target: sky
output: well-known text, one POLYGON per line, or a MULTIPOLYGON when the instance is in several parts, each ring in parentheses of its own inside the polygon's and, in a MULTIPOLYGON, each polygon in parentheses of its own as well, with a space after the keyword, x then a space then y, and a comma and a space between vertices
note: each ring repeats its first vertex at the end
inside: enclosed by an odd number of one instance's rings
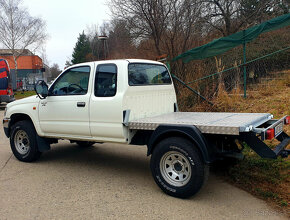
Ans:
MULTIPOLYGON (((82 0, 78 1, 74 0, 23 0, 23 6, 27 8, 31 16, 36 16, 42 18, 46 23, 46 29, 49 37, 45 45, 47 59, 50 65, 57 63, 63 71, 66 60, 71 59, 71 56, 79 35, 83 30, 86 31, 88 26, 95 24, 96 25, 100 25, 105 21, 110 21, 110 10, 105 4, 106 0, 82 0)), ((36 55, 41 55, 40 53, 36 55)))

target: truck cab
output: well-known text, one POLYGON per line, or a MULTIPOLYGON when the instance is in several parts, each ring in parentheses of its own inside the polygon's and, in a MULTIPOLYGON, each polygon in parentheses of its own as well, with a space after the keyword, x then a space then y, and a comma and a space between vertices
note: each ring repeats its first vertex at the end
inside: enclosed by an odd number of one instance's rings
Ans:
POLYGON ((173 112, 176 101, 176 97, 173 83, 170 75, 165 65, 161 63, 153 61, 139 60, 125 60, 101 61, 86 63, 75 65, 67 69, 57 77, 48 90, 48 95, 44 99, 34 96, 12 103, 7 106, 9 110, 9 117, 15 113, 21 113, 26 115, 33 119, 33 123, 39 136, 50 138, 61 138, 73 140, 77 140, 103 142, 108 142, 129 143, 132 136, 129 135, 128 127, 124 126, 124 122, 126 114, 130 114, 130 119, 136 119, 173 112))

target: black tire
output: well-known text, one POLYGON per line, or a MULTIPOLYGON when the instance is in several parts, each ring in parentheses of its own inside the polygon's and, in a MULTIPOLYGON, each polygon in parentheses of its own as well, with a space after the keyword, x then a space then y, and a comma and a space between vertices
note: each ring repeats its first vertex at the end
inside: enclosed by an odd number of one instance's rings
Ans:
POLYGON ((93 143, 95 142, 83 141, 76 141, 77 145, 84 148, 89 147, 95 144, 93 143))
POLYGON ((157 144, 153 151, 150 163, 151 171, 154 179, 158 186, 168 195, 180 198, 186 198, 192 196, 198 192, 202 187, 207 179, 208 173, 208 166, 204 164, 201 156, 197 148, 188 140, 184 138, 176 137, 172 137, 163 140, 157 144), (172 169, 173 171, 169 173, 168 169, 172 169), (172 160, 169 160, 172 154, 172 160), (167 163, 171 163, 170 167, 167 163), (174 175, 178 173, 178 176, 174 175))
POLYGON ((38 149, 36 138, 37 134, 33 125, 30 121, 20 121, 11 126, 11 130, 10 143, 12 151, 15 157, 19 160, 25 162, 31 162, 36 160, 40 157, 41 153, 38 149))

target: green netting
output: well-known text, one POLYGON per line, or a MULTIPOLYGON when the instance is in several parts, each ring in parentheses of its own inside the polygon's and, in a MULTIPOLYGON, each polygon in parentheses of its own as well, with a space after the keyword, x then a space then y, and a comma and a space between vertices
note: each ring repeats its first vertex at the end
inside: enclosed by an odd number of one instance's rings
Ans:
POLYGON ((192 49, 172 59, 174 61, 181 59, 185 63, 186 63, 192 60, 200 60, 206 58, 215 56, 223 53, 235 47, 240 45, 251 41, 259 36, 260 34, 271 31, 290 25, 290 13, 283 15, 267 21, 260 24, 247 29, 225 37, 213 40, 213 41, 205 45, 198 47, 192 49))

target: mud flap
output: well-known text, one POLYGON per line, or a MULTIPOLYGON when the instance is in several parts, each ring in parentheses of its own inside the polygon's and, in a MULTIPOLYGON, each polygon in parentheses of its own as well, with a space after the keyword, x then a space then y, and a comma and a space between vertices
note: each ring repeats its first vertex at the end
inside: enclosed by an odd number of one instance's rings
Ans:
POLYGON ((44 152, 50 150, 50 145, 48 141, 44 138, 40 137, 41 136, 36 135, 36 137, 38 149, 40 152, 44 152))

